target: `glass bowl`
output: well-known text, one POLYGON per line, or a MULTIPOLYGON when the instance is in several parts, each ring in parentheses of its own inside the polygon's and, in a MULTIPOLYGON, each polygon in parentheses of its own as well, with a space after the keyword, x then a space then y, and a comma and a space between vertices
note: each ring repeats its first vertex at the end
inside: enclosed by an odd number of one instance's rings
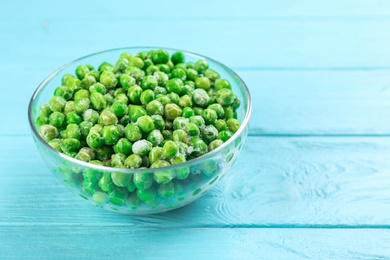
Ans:
MULTIPOLYGON (((249 92, 245 84, 239 76, 226 66, 212 59, 194 53, 183 51, 187 62, 195 62, 200 59, 204 59, 209 63, 210 67, 219 73, 221 77, 230 81, 233 91, 241 101, 241 105, 237 111, 238 119, 242 127, 226 142, 216 149, 202 156, 184 163, 161 168, 149 169, 123 169, 110 167, 98 166, 75 159, 59 152, 47 144, 40 136, 35 123, 38 115, 39 107, 43 104, 47 104, 56 89, 59 85, 64 74, 74 74, 76 67, 80 65, 90 64, 96 67, 104 61, 115 63, 121 53, 126 51, 133 54, 143 51, 162 49, 160 47, 129 47, 103 51, 80 58, 62 67, 47 77, 38 87, 31 98, 28 109, 28 117, 34 141, 44 161, 55 176, 71 191, 80 197, 99 207, 112 211, 127 214, 151 214, 164 212, 181 207, 198 199, 218 183, 225 176, 236 160, 248 135, 248 124, 251 112, 251 101, 249 92), (135 190, 122 195, 122 199, 113 199, 110 194, 102 191, 97 184, 102 175, 109 179, 112 173, 123 173, 133 175, 133 178, 144 178, 146 187, 151 186, 145 190, 135 190), (184 179, 176 178, 172 180, 174 193, 168 194, 161 192, 164 188, 153 181, 153 174, 163 174, 168 171, 176 173, 189 172, 188 178, 184 179), (146 201, 142 201, 137 197, 137 192, 148 195, 143 197, 146 201), (84 176, 92 181, 84 182, 84 176)), ((180 50, 163 48, 171 54, 180 50)))

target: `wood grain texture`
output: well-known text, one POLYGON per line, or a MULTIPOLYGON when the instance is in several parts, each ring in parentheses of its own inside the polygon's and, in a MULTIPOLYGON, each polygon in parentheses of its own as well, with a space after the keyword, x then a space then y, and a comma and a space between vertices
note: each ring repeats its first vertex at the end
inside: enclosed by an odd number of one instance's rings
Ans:
POLYGON ((314 137, 308 138, 249 137, 238 160, 232 169, 216 187, 199 200, 181 209, 159 215, 131 217, 102 210, 91 205, 72 194, 49 172, 35 148, 31 137, 0 137, 0 143, 5 144, 12 141, 13 145, 8 149, 0 152, 0 172, 6 173, 0 175, 0 223, 7 224, 40 225, 52 223, 84 225, 129 224, 140 227, 170 227, 174 228, 229 227, 390 227, 390 169, 389 153, 390 147, 390 138, 322 138, 314 137), (19 158, 24 158, 21 164, 19 158))
POLYGON ((29 226, 17 225, 11 226, 6 229, 0 225, 0 256, 4 259, 16 258, 43 259, 105 259, 177 259, 186 255, 186 259, 344 259, 390 259, 390 252, 388 246, 390 242, 390 230, 376 229, 252 229, 223 229, 209 228, 195 229, 191 228, 175 229, 158 228, 146 229, 125 225, 72 225, 59 225, 33 225, 29 226))

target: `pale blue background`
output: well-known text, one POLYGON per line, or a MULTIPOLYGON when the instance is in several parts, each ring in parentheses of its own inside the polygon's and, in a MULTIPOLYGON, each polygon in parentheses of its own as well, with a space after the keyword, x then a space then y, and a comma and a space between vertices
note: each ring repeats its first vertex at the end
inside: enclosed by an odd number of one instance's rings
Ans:
POLYGON ((390 259, 390 2, 374 0, 358 1, 146 1, 23 1, 1 0, 0 8, 0 259, 19 258, 73 259, 77 258, 176 259, 294 259, 299 258, 332 259, 356 258, 365 259, 390 259), (254 102, 249 136, 242 153, 232 170, 216 188, 194 203, 181 209, 164 214, 142 217, 131 217, 104 211, 81 200, 65 189, 47 169, 34 146, 27 123, 27 104, 34 90, 45 77, 66 63, 84 55, 111 48, 142 45, 163 46, 188 50, 211 57, 233 68, 247 83, 254 102))

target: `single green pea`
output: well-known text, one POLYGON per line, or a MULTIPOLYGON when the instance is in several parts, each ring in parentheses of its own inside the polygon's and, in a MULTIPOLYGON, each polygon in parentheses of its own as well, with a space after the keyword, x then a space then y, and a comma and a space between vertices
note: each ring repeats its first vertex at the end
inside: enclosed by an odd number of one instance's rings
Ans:
MULTIPOLYGON (((133 181, 133 177, 131 177, 131 179, 129 183, 127 184, 126 189, 130 192, 136 191, 135 190, 136 188, 134 183, 133 181)), ((127 168, 126 166, 122 166, 123 169, 123 167, 127 168)))
POLYGON ((234 99, 232 104, 231 105, 234 111, 235 111, 240 107, 240 103, 241 103, 237 96, 234 96, 234 99))
POLYGON ((100 83, 102 83, 107 89, 111 89, 115 87, 117 85, 118 81, 115 75, 112 71, 107 71, 107 70, 103 72, 100 77, 100 83))
POLYGON ((95 153, 91 148, 87 147, 84 147, 80 149, 80 150, 77 154, 75 158, 76 159, 86 162, 89 162, 94 159, 95 155, 95 153))
POLYGON ((88 74, 81 80, 81 84, 84 89, 90 89, 88 88, 97 82, 94 76, 88 74))
POLYGON ((55 149, 60 152, 62 152, 61 146, 62 140, 63 139, 58 139, 57 138, 50 140, 48 143, 49 145, 55 149))
POLYGON ((109 167, 113 166, 111 164, 111 158, 106 158, 108 159, 104 159, 102 160, 103 166, 109 167))
POLYGON ((89 91, 85 89, 80 89, 82 90, 79 90, 75 93, 73 98, 75 102, 79 100, 84 98, 88 98, 89 100, 90 96, 90 92, 89 91))
POLYGON ((169 93, 167 96, 171 101, 171 103, 173 103, 177 105, 179 104, 180 97, 179 96, 179 95, 173 92, 169 93))
POLYGON ((121 173, 117 172, 113 172, 111 175, 112 180, 115 185, 119 187, 125 187, 129 185, 132 181, 132 175, 130 174, 121 173))
POLYGON ((142 161, 141 166, 143 168, 149 168, 150 164, 149 158, 148 155, 146 155, 142 157, 142 161))
POLYGON ((159 71, 159 67, 155 65, 150 65, 150 66, 146 68, 145 73, 146 71, 146 75, 155 75, 153 74, 159 71))
POLYGON ((210 80, 208 79, 210 78, 204 77, 199 77, 195 80, 195 84, 196 88, 201 89, 208 90, 210 88, 211 84, 210 80))
POLYGON ((167 64, 169 60, 169 55, 165 50, 161 49, 156 51, 153 53, 152 59, 155 64, 167 64))
POLYGON ((142 157, 148 154, 151 150, 153 146, 152 143, 144 139, 137 141, 134 143, 132 148, 133 154, 138 155, 141 157, 142 157))
MULTIPOLYGON (((82 186, 82 187, 84 191, 89 193, 93 195, 95 192, 98 186, 97 183, 94 183, 84 180, 82 186)), ((77 158, 77 155, 76 156, 77 158)))
POLYGON ((210 152, 211 151, 217 148, 222 145, 223 145, 224 142, 220 139, 217 139, 213 141, 209 144, 208 148, 210 152))
POLYGON ((61 150, 65 152, 74 152, 78 151, 79 148, 80 150, 80 144, 79 140, 78 140, 74 138, 67 138, 63 140, 61 144, 61 150))
POLYGON ((136 193, 139 198, 140 199, 145 202, 152 201, 155 199, 156 195, 156 189, 152 186, 147 189, 137 189, 136 193))
MULTIPOLYGON (((191 86, 195 84, 188 85, 190 84, 186 84, 189 82, 187 80, 184 84, 184 85, 181 89, 180 96, 189 95, 191 98, 192 96, 192 92, 194 91, 195 87, 196 86, 191 86)), ((191 82, 193 83, 192 80, 191 82)))
POLYGON ((174 68, 174 66, 173 62, 169 60, 166 64, 170 69, 171 72, 174 68))
POLYGON ((106 125, 108 126, 104 126, 102 130, 102 137, 105 144, 109 145, 113 145, 118 141, 120 136, 119 133, 118 128, 114 125, 106 125))
POLYGON ((79 127, 81 135, 81 138, 85 140, 87 137, 89 133, 91 128, 93 127, 93 123, 92 123, 88 121, 84 121, 80 123, 79 127))
POLYGON ((106 109, 102 111, 99 117, 99 121, 102 125, 106 126, 110 125, 114 125, 118 123, 118 120, 115 114, 111 111, 107 109, 106 109))
POLYGON ((217 102, 223 106, 229 106, 233 103, 234 99, 234 95, 232 91, 228 89, 224 88, 217 92, 216 97, 217 102))
POLYGON ((192 138, 189 142, 189 149, 192 151, 189 153, 193 156, 197 157, 202 155, 206 153, 207 153, 208 149, 207 145, 202 139, 198 138, 192 138))
POLYGON ((131 54, 127 52, 123 52, 120 56, 120 58, 124 58, 128 60, 129 60, 133 57, 132 56, 131 54))
POLYGON ((74 78, 74 76, 69 74, 65 74, 62 78, 61 83, 63 84, 61 85, 66 85, 67 80, 70 78, 74 78))
POLYGON ((69 112, 66 116, 66 124, 80 124, 82 121, 82 117, 75 112, 69 112))
POLYGON ((179 68, 175 68, 175 69, 171 71, 171 78, 176 78, 181 80, 184 81, 188 78, 187 77, 185 70, 179 68))
POLYGON ((194 104, 201 107, 205 107, 207 105, 210 98, 207 93, 204 89, 195 89, 192 93, 192 99, 194 104))
POLYGON ((168 198, 172 197, 174 194, 174 184, 171 182, 167 182, 169 183, 160 184, 158 187, 158 193, 161 197, 168 198))
POLYGON ((138 197, 136 193, 137 192, 134 192, 130 194, 125 200, 125 204, 130 208, 133 210, 134 210, 138 209, 139 205, 140 205, 141 201, 138 197))
POLYGON ((68 78, 65 84, 62 84, 67 86, 73 91, 71 92, 76 92, 76 91, 81 89, 81 86, 82 84, 80 80, 76 78, 73 77, 69 78, 68 78))
POLYGON ((217 114, 218 118, 223 118, 224 114, 224 110, 222 106, 218 103, 214 103, 216 104, 212 104, 208 106, 208 109, 210 109, 214 110, 217 114))
POLYGON ((51 98, 49 102, 49 107, 52 112, 62 112, 64 109, 66 102, 66 101, 63 97, 59 96, 55 96, 51 98))
POLYGON ((190 123, 195 123, 199 128, 203 128, 205 125, 205 121, 203 117, 198 115, 195 116, 189 118, 189 120, 190 123))
POLYGON ((158 101, 164 106, 170 103, 172 103, 169 97, 165 95, 158 95, 156 99, 158 101))
POLYGON ((150 173, 134 173, 133 181, 135 185, 138 190, 143 190, 147 189, 151 187, 153 183, 153 175, 150 173))
POLYGON ((39 129, 39 133, 42 138, 47 142, 48 142, 53 139, 57 137, 59 133, 57 128, 51 125, 42 125, 39 129))
POLYGON ((135 105, 129 109, 129 116, 132 122, 137 122, 138 118, 142 117, 143 116, 147 115, 147 114, 146 110, 143 107, 135 105))
POLYGON ((66 118, 64 114, 59 112, 53 112, 49 117, 49 121, 51 125, 57 128, 61 128, 63 125, 65 121, 65 117, 66 118))
POLYGON ((198 71, 198 73, 202 73, 207 69, 208 69, 209 66, 207 61, 203 60, 200 60, 196 62, 195 65, 194 69, 198 71))
POLYGON ((205 142, 207 144, 211 143, 213 141, 217 138, 218 134, 218 130, 212 125, 208 125, 202 130, 201 135, 201 137, 205 142))
POLYGON ((129 62, 129 66, 132 66, 137 67, 141 69, 144 67, 144 63, 143 59, 142 59, 138 57, 134 57, 130 58, 129 62))
POLYGON ((231 86, 229 81, 225 79, 217 79, 214 86, 216 90, 220 90, 225 88, 230 90, 231 88, 231 86))
POLYGON ((178 129, 173 132, 173 141, 178 142, 188 143, 187 142, 188 135, 186 131, 182 129, 178 129))
POLYGON ((99 93, 103 95, 106 93, 106 88, 103 84, 99 83, 96 83, 89 87, 89 90, 90 94, 97 93, 99 93))
POLYGON ((77 77, 81 80, 84 78, 86 74, 90 71, 88 67, 84 65, 80 65, 77 67, 75 72, 77 77))
POLYGON ((127 126, 127 125, 130 121, 130 117, 127 115, 123 116, 123 117, 119 119, 119 124, 124 125, 122 126, 127 126))
POLYGON ((168 80, 165 86, 168 93, 175 92, 173 93, 180 94, 182 89, 182 88, 184 85, 182 80, 178 78, 173 78, 169 80, 168 80))
POLYGON ((183 110, 182 116, 186 118, 189 118, 195 115, 194 110, 190 107, 184 107, 183 110))
POLYGON ((108 93, 103 96, 103 97, 106 102, 107 105, 112 105, 114 101, 114 97, 110 94, 108 93))
POLYGON ((126 74, 134 78, 138 81, 141 81, 145 75, 145 72, 141 69, 137 67, 133 66, 130 66, 126 68, 125 73, 126 74))
POLYGON ((179 149, 177 144, 175 142, 168 140, 164 145, 162 149, 162 155, 167 159, 168 159, 176 155, 179 149))
POLYGON ((217 118, 217 114, 215 110, 211 109, 204 109, 202 112, 202 116, 205 121, 206 125, 213 124, 216 122, 217 118))
POLYGON ((151 102, 155 99, 155 95, 153 91, 153 90, 148 89, 146 90, 142 92, 144 93, 142 93, 140 98, 141 104, 146 105, 151 102))
POLYGON ((135 169, 140 167, 142 163, 142 157, 137 154, 131 154, 130 157, 129 155, 125 161, 125 165, 131 169, 135 169))
POLYGON ((120 78, 120 83, 123 88, 127 90, 134 86, 135 86, 136 82, 136 79, 126 74, 122 74, 120 78))
POLYGON ((104 163, 98 160, 91 160, 90 163, 96 165, 101 166, 105 166, 102 164, 104 163))
POLYGON ((72 98, 73 93, 71 89, 67 86, 61 86, 57 88, 54 93, 54 96, 58 96, 62 97, 66 100, 70 100, 68 99, 72 98))
POLYGON ((233 136, 233 133, 228 130, 224 130, 224 131, 219 132, 218 137, 218 139, 220 139, 225 142, 231 137, 233 136))
POLYGON ((172 61, 174 65, 181 63, 184 63, 185 61, 185 57, 183 53, 181 52, 177 52, 173 53, 171 57, 171 61, 172 61))
POLYGON ((227 130, 227 125, 225 121, 221 119, 217 120, 214 124, 214 125, 218 131, 219 132, 226 130, 227 130))
POLYGON ((105 108, 107 104, 107 103, 105 99, 101 93, 97 92, 93 93, 92 93, 90 97, 90 101, 92 106, 95 110, 99 111, 105 108))
POLYGON ((192 99, 189 95, 184 95, 181 97, 180 98, 178 102, 178 105, 183 108, 186 107, 192 107, 193 104, 192 99))
POLYGON ((167 82, 169 79, 168 75, 165 73, 161 71, 155 71, 153 75, 155 76, 157 80, 158 86, 165 87, 167 82))
MULTIPOLYGON (((113 167, 117 167, 124 166, 124 163, 127 157, 127 156, 121 153, 116 153, 111 156, 111 163, 113 167)), ((115 183, 115 180, 114 182, 115 184, 120 187, 125 187, 127 184, 123 186, 120 186, 115 183)), ((114 179, 114 172, 111 177, 114 179)), ((127 168, 126 166, 123 168, 127 168)))
POLYGON ((144 64, 144 65, 142 69, 145 70, 150 66, 154 65, 153 61, 150 59, 145 59, 143 60, 144 64))
POLYGON ((84 112, 82 116, 83 120, 85 121, 92 122, 90 123, 94 124, 98 121, 99 117, 99 113, 96 111, 92 109, 88 109, 85 111, 84 112))
MULTIPOLYGON (((185 166, 176 169, 176 178, 182 180, 187 178, 190 172, 190 171, 189 167, 185 166)), ((171 164, 173 165, 182 163, 186 162, 185 156, 181 154, 180 154, 172 158, 171 159, 171 164)))
POLYGON ((149 116, 142 116, 138 118, 136 124, 137 122, 137 124, 143 133, 148 133, 154 130, 155 126, 151 117, 149 116))
POLYGON ((157 129, 161 131, 165 129, 165 122, 162 116, 160 115, 151 115, 151 117, 155 126, 155 129, 157 129))
POLYGON ((129 140, 125 138, 120 138, 114 146, 113 148, 115 153, 120 153, 125 155, 126 156, 130 156, 128 155, 132 154, 132 144, 129 140))
POLYGON ((178 117, 174 119, 173 124, 173 129, 176 130, 180 129, 184 129, 185 126, 189 123, 189 119, 182 117, 178 117))
POLYGON ((123 72, 124 72, 127 67, 128 67, 130 62, 129 61, 128 59, 124 58, 120 58, 116 63, 115 67, 117 71, 122 73, 123 72))
POLYGON ((128 113, 128 107, 122 102, 114 102, 111 106, 111 111, 118 117, 122 117, 128 113))
POLYGON ((189 62, 185 64, 187 69, 194 69, 195 67, 195 63, 193 62, 189 62))
POLYGON ((211 69, 206 69, 203 73, 204 76, 208 78, 211 82, 214 82, 220 78, 220 75, 215 71, 211 69))
POLYGON ((240 124, 237 119, 231 118, 227 120, 226 123, 229 130, 230 131, 234 134, 235 133, 236 133, 240 126, 240 124))
POLYGON ((169 130, 164 130, 163 129, 162 134, 164 138, 164 139, 168 140, 172 140, 173 138, 173 131, 169 130))
POLYGON ((112 174, 108 172, 104 172, 103 175, 99 181, 98 184, 102 191, 103 190, 104 192, 108 192, 113 190, 114 189, 114 185, 112 181, 111 175, 112 174))
POLYGON ((80 139, 81 135, 81 133, 79 125, 75 124, 70 124, 66 126, 66 128, 61 134, 63 138, 69 138, 80 139))
POLYGON ((187 70, 186 65, 183 63, 179 63, 175 65, 174 68, 175 69, 181 69, 185 71, 187 70))
POLYGON ((142 80, 142 84, 141 85, 143 90, 150 89, 150 90, 154 90, 157 86, 158 82, 156 77, 151 75, 147 75, 149 76, 145 76, 142 80))
POLYGON ((128 124, 125 129, 125 134, 126 138, 132 142, 134 142, 140 140, 142 137, 142 133, 140 129, 137 125, 129 124, 128 124))
POLYGON ((64 111, 63 111, 65 115, 66 115, 71 112, 74 112, 74 101, 70 101, 66 102, 64 109, 64 111))
POLYGON ((96 149, 101 147, 103 144, 103 139, 100 133, 95 132, 91 132, 91 129, 90 132, 87 137, 86 140, 87 143, 89 147, 96 149))
POLYGON ((62 151, 62 153, 70 157, 74 158, 78 155, 77 154, 76 152, 72 152, 62 151))
POLYGON ((170 104, 165 105, 165 117, 169 120, 173 120, 177 117, 181 116, 182 114, 182 108, 175 104, 172 103, 170 104))
POLYGON ((153 146, 158 146, 164 139, 160 130, 154 129, 148 134, 147 139, 148 141, 152 143, 153 146))
POLYGON ((162 148, 160 147, 153 147, 150 152, 149 155, 149 162, 152 164, 157 161, 161 159, 162 157, 162 148))
POLYGON ((143 92, 142 88, 136 85, 129 89, 127 94, 130 100, 133 104, 141 104, 141 100, 140 99, 143 92))
POLYGON ((209 105, 215 103, 216 103, 215 96, 218 91, 218 90, 215 89, 215 88, 211 88, 207 90, 207 92, 210 98, 209 103, 209 105), (214 101, 210 103, 210 100, 214 101))
POLYGON ((76 100, 74 103, 74 111, 78 114, 82 114, 89 108, 90 104, 90 99, 88 98, 83 98, 76 100))
MULTIPOLYGON (((172 180, 175 176, 175 175, 174 171, 168 170, 161 170, 163 171, 154 172, 154 178, 157 183, 166 183, 172 180)), ((163 167, 170 166, 170 164, 168 161, 162 160, 158 160, 151 165, 151 168, 159 168, 163 167)))
POLYGON ((94 71, 90 71, 87 75, 87 76, 91 76, 95 78, 95 82, 98 82, 100 79, 100 71, 92 70, 94 71))
POLYGON ((232 107, 230 106, 226 106, 228 107, 224 107, 224 117, 225 119, 234 118, 234 111, 232 107))
POLYGON ((39 129, 42 125, 49 124, 50 122, 49 118, 45 117, 39 116, 36 121, 36 127, 39 129))
POLYGON ((158 64, 157 66, 159 70, 160 71, 167 74, 171 72, 171 67, 167 64, 158 64))
POLYGON ((197 80, 199 76, 197 71, 194 69, 187 69, 186 74, 187 72, 187 78, 192 81, 196 81, 197 80))
POLYGON ((189 123, 185 126, 184 130, 188 133, 189 136, 196 137, 194 136, 199 136, 200 132, 200 131, 197 125, 193 123, 189 123))
POLYGON ((103 126, 99 124, 95 124, 90 130, 90 133, 101 133, 101 132, 103 128, 103 126))
POLYGON ((48 104, 44 104, 40 106, 39 110, 38 115, 44 118, 49 118, 50 114, 52 113, 48 104))
POLYGON ((114 188, 109 194, 109 200, 113 203, 120 205, 123 204, 128 194, 128 193, 127 189, 123 188, 114 188))
POLYGON ((179 149, 179 154, 183 154, 181 155, 187 156, 188 154, 188 150, 189 148, 187 144, 182 142, 177 142, 179 149))
POLYGON ((129 99, 125 93, 126 92, 124 88, 119 88, 115 91, 114 92, 115 97, 114 99, 114 103, 117 102, 121 102, 125 104, 126 105, 128 105, 129 101, 129 99), (118 90, 123 90, 123 93, 115 92, 118 90))
MULTIPOLYGON (((112 154, 113 154, 113 150, 111 146, 106 146, 104 145, 100 147, 95 149, 96 154, 96 158, 100 160, 105 160, 110 159, 112 154)), ((104 165, 105 166, 111 166, 111 160, 109 160, 110 165, 106 165, 103 161, 104 165)))

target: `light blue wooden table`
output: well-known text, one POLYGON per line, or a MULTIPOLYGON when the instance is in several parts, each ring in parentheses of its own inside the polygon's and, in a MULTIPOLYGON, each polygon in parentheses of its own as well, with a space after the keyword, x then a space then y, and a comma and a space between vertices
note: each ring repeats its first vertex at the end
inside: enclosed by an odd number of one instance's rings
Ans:
POLYGON ((369 0, 363 1, 224 1, 219 3, 210 1, 122 1, 60 1, 12 1, 2 0, 0 7, 0 259, 20 258, 75 259, 79 258, 156 259, 293 259, 297 258, 332 259, 390 259, 390 1, 369 0), (249 137, 240 156, 232 170, 216 188, 194 203, 181 209, 160 215, 133 217, 108 212, 95 207, 76 197, 57 181, 45 166, 34 145, 27 122, 27 104, 34 90, 45 77, 65 63, 90 53, 117 47, 142 45, 172 47, 197 52, 213 58, 233 68, 246 82, 251 92, 254 103, 249 137))

